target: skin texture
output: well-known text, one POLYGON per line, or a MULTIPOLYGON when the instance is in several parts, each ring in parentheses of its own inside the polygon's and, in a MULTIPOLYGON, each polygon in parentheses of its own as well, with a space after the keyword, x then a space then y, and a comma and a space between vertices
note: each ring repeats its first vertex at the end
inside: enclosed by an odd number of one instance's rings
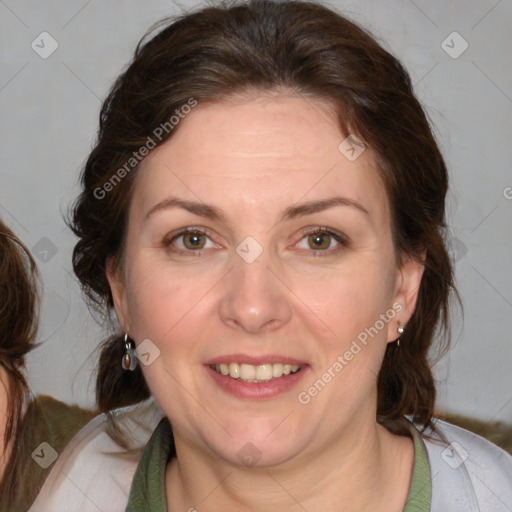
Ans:
POLYGON ((2 479, 9 457, 12 447, 12 443, 6 443, 5 440, 4 435, 7 423, 8 400, 9 394, 9 382, 6 370, 0 366, 0 480, 2 479))
POLYGON ((149 338, 161 354, 143 370, 151 391, 173 425, 178 458, 169 462, 166 473, 168 510, 274 510, 280 506, 287 510, 359 511, 402 510, 407 497, 413 465, 413 444, 409 438, 394 436, 376 422, 377 376, 387 343, 396 341, 398 321, 406 323, 413 312, 423 267, 409 259, 398 269, 391 236, 389 204, 369 147, 354 161, 349 161, 337 148, 344 139, 326 102, 285 93, 255 95, 215 104, 199 104, 181 123, 174 136, 142 161, 129 213, 128 233, 122 267, 116 270, 108 261, 108 273, 119 323, 138 344, 149 338), (292 390, 268 399, 237 398, 217 387, 205 366, 207 360, 230 354, 246 354, 266 360, 270 354, 292 357, 307 363, 303 376, 292 390), (352 341, 397 302, 402 310, 305 406, 298 401, 298 393, 306 390, 350 348, 352 341), (282 212, 290 207, 335 196, 358 202, 368 213, 352 206, 343 205, 281 221, 282 212), (149 210, 170 197, 210 204, 224 211, 225 220, 207 219, 178 207, 158 208, 147 218, 149 210), (342 233, 349 241, 346 246, 329 237, 323 239, 327 249, 318 250, 306 232, 322 226, 342 233), (250 235, 264 250, 250 265, 236 253, 237 246, 250 235), (201 251, 190 249, 190 236, 173 238, 183 227, 196 227, 208 231, 201 251), (260 458, 254 466, 244 467, 237 453, 249 442, 257 448, 260 458))

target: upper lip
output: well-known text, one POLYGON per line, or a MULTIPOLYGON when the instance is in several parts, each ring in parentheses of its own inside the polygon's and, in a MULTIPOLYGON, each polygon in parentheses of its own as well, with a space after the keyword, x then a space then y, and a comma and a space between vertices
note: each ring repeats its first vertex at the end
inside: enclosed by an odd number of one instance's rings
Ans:
POLYGON ((257 366, 263 364, 272 364, 279 363, 303 366, 307 364, 305 361, 282 355, 274 354, 270 354, 258 356, 243 354, 231 354, 217 357, 207 361, 205 365, 214 365, 234 363, 243 364, 247 364, 257 366))

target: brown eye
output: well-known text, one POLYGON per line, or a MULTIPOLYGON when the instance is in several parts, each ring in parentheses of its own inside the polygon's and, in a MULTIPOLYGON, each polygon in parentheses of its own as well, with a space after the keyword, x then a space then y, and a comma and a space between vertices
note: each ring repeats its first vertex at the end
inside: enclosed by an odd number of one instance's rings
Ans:
POLYGON ((174 255, 185 256, 204 256, 204 251, 209 252, 211 251, 209 250, 221 248, 211 240, 211 236, 201 229, 193 227, 183 229, 178 232, 171 235, 163 241, 163 247, 169 252, 174 255))
POLYGON ((183 244, 186 249, 194 250, 203 249, 206 242, 206 238, 205 234, 198 232, 188 232, 182 235, 181 235, 183 240, 183 244))
POLYGON ((296 247, 313 256, 332 256, 342 251, 350 246, 350 240, 343 234, 328 228, 321 227, 304 233, 303 236, 297 244, 296 247))
POLYGON ((308 235, 308 243, 310 248, 314 250, 320 250, 329 249, 331 242, 331 235, 324 233, 315 233, 308 235))

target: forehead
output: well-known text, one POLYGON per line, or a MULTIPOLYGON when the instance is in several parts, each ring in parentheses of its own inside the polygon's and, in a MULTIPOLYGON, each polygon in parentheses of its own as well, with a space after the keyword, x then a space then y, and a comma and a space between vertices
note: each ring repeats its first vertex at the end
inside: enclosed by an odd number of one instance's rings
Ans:
POLYGON ((230 200, 235 204, 269 209, 278 204, 286 206, 302 199, 315 200, 340 194, 363 203, 380 218, 387 217, 387 201, 383 186, 376 170, 372 150, 366 149, 356 160, 350 161, 339 148, 347 135, 341 133, 332 107, 322 100, 296 95, 263 95, 255 97, 212 103, 200 104, 181 120, 177 131, 169 140, 151 152, 142 163, 137 178, 133 206, 142 213, 169 195, 227 206, 230 200))

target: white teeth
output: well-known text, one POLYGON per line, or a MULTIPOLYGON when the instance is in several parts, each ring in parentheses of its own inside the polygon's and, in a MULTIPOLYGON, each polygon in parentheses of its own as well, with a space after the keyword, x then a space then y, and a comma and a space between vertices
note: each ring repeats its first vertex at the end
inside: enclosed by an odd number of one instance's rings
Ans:
POLYGON ((273 369, 271 364, 264 364, 258 366, 256 372, 256 380, 265 381, 271 380, 271 379, 273 375, 273 369))
POLYGON ((229 373, 230 377, 235 378, 235 379, 240 377, 240 367, 238 363, 231 363, 229 366, 229 373))
POLYGON ((279 377, 283 375, 283 364, 279 363, 272 365, 273 369, 273 375, 271 375, 275 378, 279 377))
POLYGON ((230 376, 231 378, 238 379, 249 382, 265 382, 269 381, 273 378, 275 379, 295 373, 302 368, 298 365, 294 365, 278 363, 273 364, 267 363, 256 366, 247 364, 229 363, 222 363, 214 366, 215 370, 225 376, 230 376))
POLYGON ((256 376, 256 367, 252 365, 245 364, 241 364, 240 367, 240 379, 245 380, 254 380, 256 376))

